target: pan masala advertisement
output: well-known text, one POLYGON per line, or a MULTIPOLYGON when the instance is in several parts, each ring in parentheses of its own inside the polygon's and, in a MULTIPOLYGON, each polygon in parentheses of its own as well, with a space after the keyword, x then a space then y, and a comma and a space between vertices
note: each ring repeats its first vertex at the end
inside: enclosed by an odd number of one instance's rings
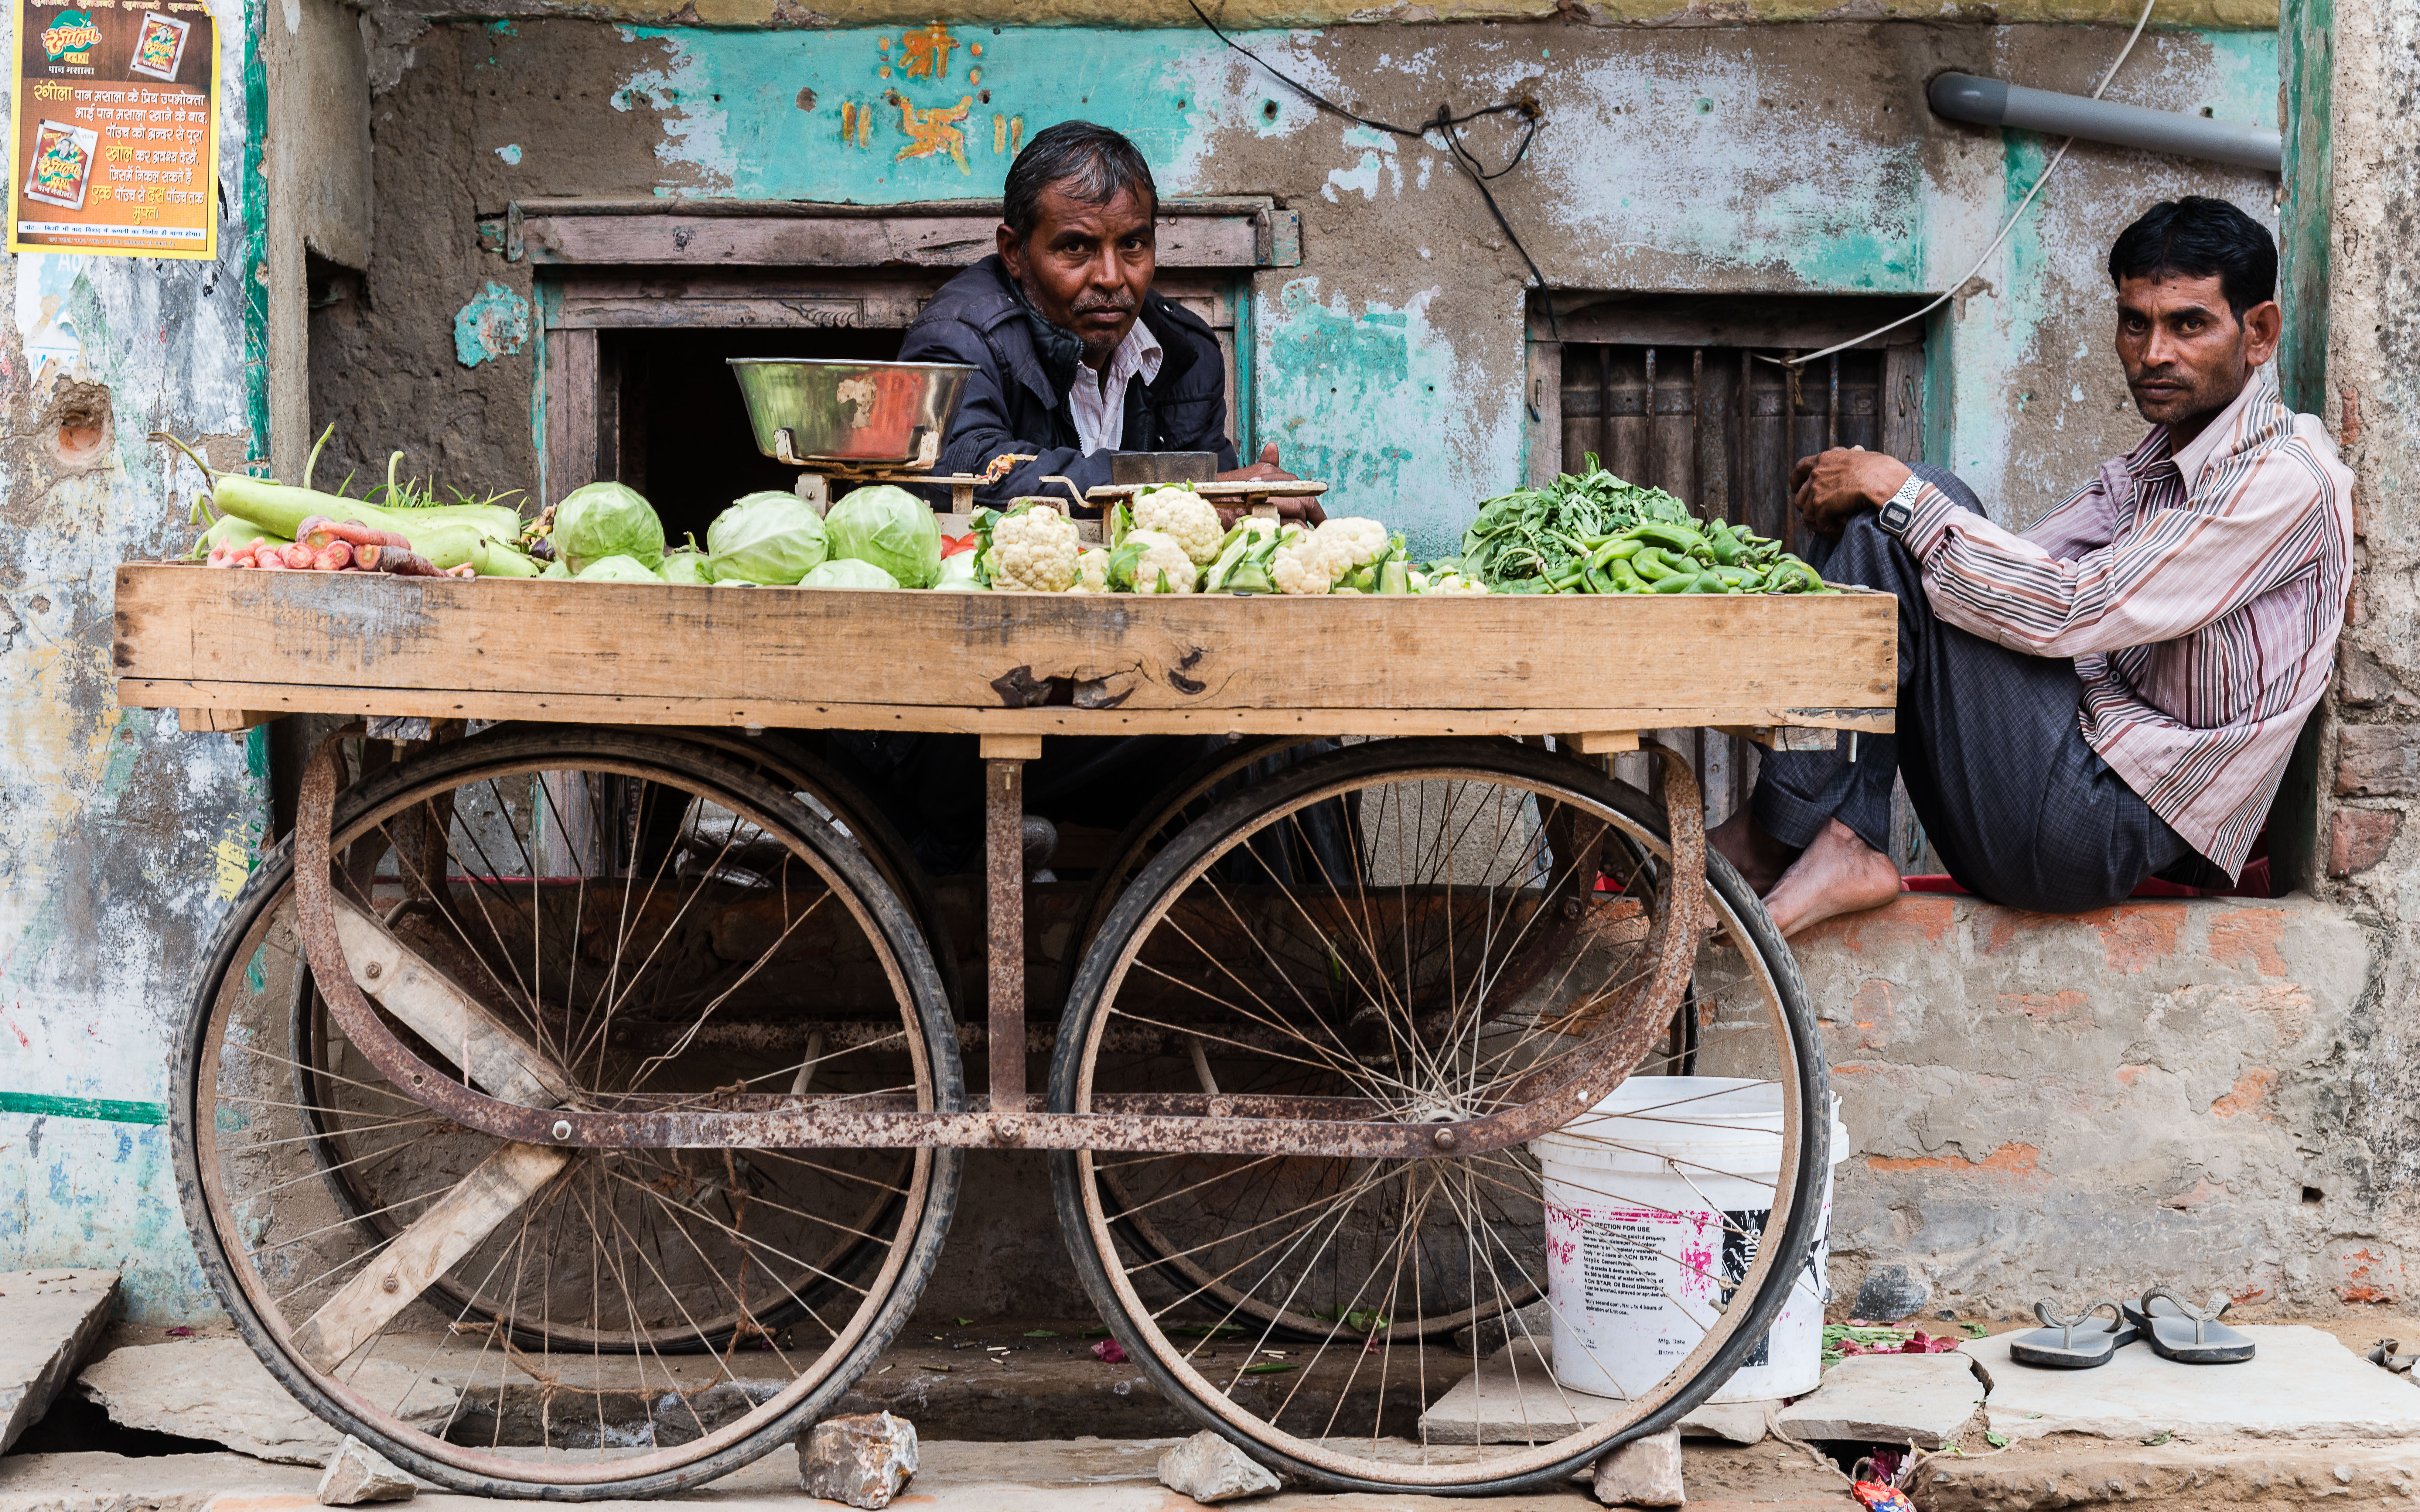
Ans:
POLYGON ((212 18, 197 0, 74 0, 67 4, 18 0, 18 69, 12 106, 8 251, 54 250, 178 258, 211 258, 216 253, 216 47, 212 18))

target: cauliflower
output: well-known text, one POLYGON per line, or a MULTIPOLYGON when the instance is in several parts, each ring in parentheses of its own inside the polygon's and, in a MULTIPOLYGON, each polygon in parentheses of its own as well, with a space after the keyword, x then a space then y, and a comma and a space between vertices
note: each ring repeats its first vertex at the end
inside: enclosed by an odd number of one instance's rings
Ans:
POLYGON ((1063 592, 1075 581, 1079 545, 1077 528, 1056 506, 1029 501, 991 522, 990 548, 986 553, 991 587, 1002 591, 1063 592))
POLYGON ((1449 572, 1433 579, 1418 591, 1431 594, 1457 595, 1486 594, 1491 591, 1484 582, 1457 572, 1449 572))
MULTIPOLYGON (((1278 591, 1269 575, 1269 560, 1275 548, 1273 542, 1282 533, 1277 521, 1247 516, 1226 536, 1217 559, 1206 573, 1202 591, 1207 593, 1250 593, 1270 594, 1278 591)), ((1300 534, 1300 526, 1286 526, 1283 532, 1300 534)))
POLYGON ((1110 592, 1108 579, 1110 552, 1104 548, 1091 548, 1080 551, 1076 559, 1075 580, 1067 592, 1103 594, 1110 592))
POLYGON ((1219 522, 1217 509, 1208 500, 1188 488, 1164 487, 1137 495, 1130 509, 1135 529, 1158 532, 1176 540, 1197 567, 1207 566, 1218 557, 1227 533, 1219 522))
POLYGON ((1339 560, 1336 576, 1371 563, 1388 549, 1390 538, 1385 527, 1378 521, 1357 517, 1334 517, 1317 526, 1315 533, 1327 552, 1339 560))
POLYGON ((1269 560, 1269 574, 1279 593, 1290 595, 1323 594, 1330 592, 1340 575, 1340 561, 1331 554, 1332 541, 1323 541, 1317 531, 1297 531, 1281 541, 1269 560))
POLYGON ((1154 531, 1139 529, 1130 532, 1110 557, 1108 575, 1112 590, 1121 592, 1189 594, 1195 591, 1198 572, 1184 546, 1171 536, 1154 531))

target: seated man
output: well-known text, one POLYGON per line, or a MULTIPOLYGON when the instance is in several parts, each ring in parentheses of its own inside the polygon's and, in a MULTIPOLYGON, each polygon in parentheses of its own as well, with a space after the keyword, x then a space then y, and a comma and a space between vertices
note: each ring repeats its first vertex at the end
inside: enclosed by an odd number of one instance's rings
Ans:
POLYGON ((2150 874, 2213 885, 2241 872, 2305 719, 2328 687, 2350 581, 2351 478, 2317 419, 2288 410, 2266 366, 2279 344, 2275 245, 2267 231, 2230 203, 2193 196, 2155 206, 2118 239, 2108 261, 2117 295, 2116 349, 2149 434, 2063 505, 2021 535, 1991 523, 1969 489, 1946 471, 1852 448, 1799 462, 1794 506, 1816 534, 1837 538, 1824 576, 1899 595, 1899 733, 1833 752, 1767 753, 1751 804, 1712 837, 1761 894, 1785 935, 1833 915, 1887 903, 1900 884, 1885 850, 1893 771, 1950 872, 1967 890, 2004 904, 2053 913, 2083 912, 2124 898, 2150 874))
MULTIPOLYGON (((1229 437, 1223 359, 1215 336, 1197 316, 1155 292, 1156 190, 1147 164, 1129 140, 1107 128, 1073 120, 1040 131, 1022 149, 1007 173, 996 253, 953 279, 927 304, 905 335, 900 361, 964 363, 976 368, 944 442, 938 471, 982 473, 1002 455, 1033 455, 978 491, 981 502, 1001 505, 1018 496, 1064 494, 1043 478, 1063 475, 1083 490, 1109 483, 1109 455, 1120 450, 1215 452, 1223 480, 1288 479, 1272 442, 1250 468, 1239 468, 1229 437)), ((1280 511, 1315 522, 1322 517, 1309 500, 1287 500, 1280 511)))

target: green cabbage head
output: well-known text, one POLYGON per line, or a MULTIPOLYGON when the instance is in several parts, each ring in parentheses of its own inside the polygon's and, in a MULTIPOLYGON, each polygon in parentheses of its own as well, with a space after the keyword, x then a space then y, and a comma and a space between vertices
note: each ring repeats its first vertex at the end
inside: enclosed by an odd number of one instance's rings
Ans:
POLYGON ((805 575, 798 583, 797 587, 864 590, 888 590, 901 588, 901 583, 884 569, 862 560, 836 557, 825 562, 805 575))
POLYGON ((716 517, 706 532, 710 569, 716 578, 731 577, 760 584, 791 585, 827 560, 826 522, 795 494, 768 490, 746 494, 716 517))
POLYGON ((586 485, 557 502, 551 542, 576 577, 594 562, 615 555, 630 557, 653 572, 664 556, 665 533, 657 513, 637 491, 618 483, 602 482, 586 485))
POLYGON ((940 574, 940 535, 937 518, 929 506, 903 488, 889 484, 857 488, 832 505, 824 522, 830 557, 866 562, 884 569, 902 588, 931 588, 940 574))
POLYGON ((627 555, 613 555, 596 560, 574 575, 577 580, 658 583, 661 581, 657 573, 639 561, 627 555))
POLYGON ((690 548, 677 548, 667 551, 657 574, 660 580, 671 584, 698 585, 710 584, 716 580, 705 553, 690 548))

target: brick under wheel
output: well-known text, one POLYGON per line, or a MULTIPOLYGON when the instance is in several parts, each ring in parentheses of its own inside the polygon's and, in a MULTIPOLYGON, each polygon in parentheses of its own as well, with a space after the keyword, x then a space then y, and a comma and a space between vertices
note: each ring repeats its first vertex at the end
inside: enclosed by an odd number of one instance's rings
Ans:
MULTIPOLYGON (((172 1090, 171 1129, 180 1196, 206 1270, 249 1346, 308 1409, 416 1473, 462 1491, 570 1501, 656 1494, 703 1484, 779 1446, 835 1402, 903 1324, 938 1257, 959 1180, 954 1150, 537 1149, 468 1131, 386 1081, 314 1003, 296 930, 292 852, 282 846, 256 872, 214 946, 189 1009, 172 1090)), ((526 1072, 566 1107, 641 1090, 708 1099, 730 1089, 866 1094, 946 1112, 964 1106, 950 1005, 913 919, 864 855, 776 780, 694 742, 627 731, 522 727, 433 747, 349 790, 337 802, 332 872, 343 917, 375 920, 405 963, 433 968, 479 1005, 526 1072)), ((380 1017, 428 1062, 504 1098, 496 1057, 425 1040, 390 995, 380 1017)))
MULTIPOLYGON (((1335 1489, 1477 1493, 1515 1489, 1568 1474, 1620 1442, 1669 1426, 1717 1388, 1759 1342, 1805 1274, 1826 1169, 1828 1082, 1796 965, 1749 888, 1710 856, 1699 914, 1706 942, 1657 964, 1671 887, 1667 818, 1647 797, 1571 758, 1500 740, 1375 740, 1314 759, 1233 795, 1178 835, 1127 886, 1078 970, 1053 1056, 1050 1106, 1087 1112, 1096 1092, 1167 1091, 1247 1108, 1259 1094, 1354 1099, 1384 1119, 1423 1123, 1497 1112, 1584 1065, 1591 1102, 1630 1077, 1678 1076, 1681 1049, 1646 981, 1694 982, 1699 1074, 1778 1087, 1780 1167, 1683 1245, 1671 1230, 1600 1222, 1606 1213, 1680 1215, 1615 1169, 1578 1177, 1551 1220, 1538 1164, 1526 1146, 1417 1159, 1071 1152, 1052 1156, 1055 1198, 1078 1273, 1123 1347, 1165 1395, 1272 1468, 1335 1489), (1519 1310, 1541 1293, 1549 1240, 1612 1246, 1634 1285, 1666 1288, 1683 1337, 1667 1362, 1600 1360, 1626 1398, 1611 1416, 1580 1424, 1519 1310), (1536 1426, 1486 1443, 1425 1410, 1484 1363, 1499 1375, 1492 1418, 1536 1426), (1345 845, 1315 839, 1300 815, 1339 799, 1355 817, 1345 845)), ((1630 1118, 1684 1137, 1707 1083, 1692 1079, 1662 1101, 1641 1087, 1630 1118)))

